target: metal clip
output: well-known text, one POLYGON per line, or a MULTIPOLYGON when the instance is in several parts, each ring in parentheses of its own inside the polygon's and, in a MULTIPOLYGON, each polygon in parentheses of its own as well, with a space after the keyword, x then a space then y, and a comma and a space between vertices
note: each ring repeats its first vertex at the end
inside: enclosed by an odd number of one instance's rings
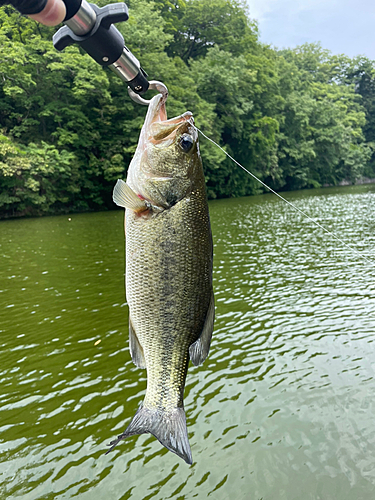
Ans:
MULTIPOLYGON (((158 91, 162 94, 163 98, 164 103, 165 102, 168 96, 168 90, 166 86, 161 82, 157 81, 150 81, 149 84, 149 89, 158 91)), ((150 104, 151 100, 147 100, 142 98, 139 94, 135 93, 130 87, 128 87, 128 91, 129 95, 133 101, 139 104, 144 105, 148 105, 150 104)))

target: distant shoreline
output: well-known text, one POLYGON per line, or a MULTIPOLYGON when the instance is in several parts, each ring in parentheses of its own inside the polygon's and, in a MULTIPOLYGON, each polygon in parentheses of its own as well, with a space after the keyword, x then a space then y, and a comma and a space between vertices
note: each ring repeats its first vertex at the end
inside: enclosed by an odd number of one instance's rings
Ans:
MULTIPOLYGON (((68 209, 64 211, 54 212, 39 214, 24 214, 5 215, 0 213, 0 222, 3 221, 39 218, 43 217, 66 216, 82 214, 86 213, 87 214, 91 213, 120 211, 118 207, 114 205, 113 208, 106 209, 104 208, 96 210, 94 209, 72 210, 68 209)), ((312 191, 324 188, 332 188, 375 184, 375 178, 364 177, 357 179, 355 183, 347 180, 344 180, 337 184, 325 184, 319 187, 314 187, 298 189, 287 191, 277 191, 281 193, 288 193, 302 191, 312 191)), ((210 202, 231 199, 239 199, 244 197, 263 196, 261 195, 272 194, 266 190, 264 193, 252 194, 236 197, 225 197, 208 200, 210 202)))
MULTIPOLYGON (((364 177, 356 180, 354 184, 351 181, 345 180, 340 181, 337 185, 337 186, 341 186, 360 185, 371 184, 375 184, 375 178, 364 177)), ((333 187, 336 185, 330 184, 324 184, 323 187, 333 187)))

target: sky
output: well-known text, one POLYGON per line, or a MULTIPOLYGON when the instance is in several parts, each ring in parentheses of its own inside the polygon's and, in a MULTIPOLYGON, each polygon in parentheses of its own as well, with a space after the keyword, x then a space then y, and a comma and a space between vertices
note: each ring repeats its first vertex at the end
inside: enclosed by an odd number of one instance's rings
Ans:
POLYGON ((250 10, 250 17, 258 21, 261 42, 280 48, 293 47, 304 43, 321 42, 322 47, 331 51, 335 54, 345 54, 351 57, 358 55, 363 55, 375 60, 375 0, 247 0, 250 10))

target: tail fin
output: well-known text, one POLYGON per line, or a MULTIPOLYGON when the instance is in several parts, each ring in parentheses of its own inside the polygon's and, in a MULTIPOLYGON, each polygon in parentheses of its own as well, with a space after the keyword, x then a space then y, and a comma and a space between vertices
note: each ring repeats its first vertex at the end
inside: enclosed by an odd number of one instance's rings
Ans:
POLYGON ((105 454, 113 450, 114 448, 121 440, 133 435, 139 434, 150 433, 156 437, 162 445, 183 459, 190 465, 192 464, 192 455, 188 439, 185 413, 183 408, 175 408, 169 413, 140 406, 126 430, 108 445, 112 447, 105 454))

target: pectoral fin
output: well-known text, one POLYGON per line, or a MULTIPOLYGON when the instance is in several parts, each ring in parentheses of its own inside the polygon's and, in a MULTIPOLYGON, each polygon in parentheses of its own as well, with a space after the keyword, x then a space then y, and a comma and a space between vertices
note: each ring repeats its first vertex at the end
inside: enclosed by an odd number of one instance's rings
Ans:
POLYGON ((135 192, 129 187, 127 183, 119 179, 116 184, 113 191, 113 200, 116 205, 126 208, 130 209, 137 213, 143 212, 149 209, 149 205, 143 199, 139 198, 135 192))
POLYGON ((130 317, 129 320, 129 333, 130 347, 130 351, 133 362, 137 367, 142 368, 146 368, 146 363, 143 349, 139 341, 134 329, 130 317))
POLYGON ((189 348, 190 359, 195 366, 202 364, 208 355, 213 331, 215 311, 214 300, 214 296, 212 292, 210 303, 208 309, 204 326, 201 334, 197 341, 192 344, 189 348))

